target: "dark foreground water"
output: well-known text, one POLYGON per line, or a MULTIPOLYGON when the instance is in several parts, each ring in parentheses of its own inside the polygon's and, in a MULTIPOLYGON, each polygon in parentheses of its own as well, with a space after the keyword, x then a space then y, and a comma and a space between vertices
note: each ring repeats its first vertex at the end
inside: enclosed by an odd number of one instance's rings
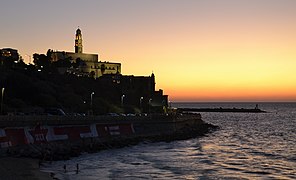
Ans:
MULTIPOLYGON (((143 143, 135 146, 119 149, 107 150, 94 154, 85 154, 79 157, 66 161, 60 161, 45 165, 41 170, 47 172, 54 172, 59 179, 171 179, 296 179, 296 104, 290 103, 259 103, 259 108, 269 111, 269 113, 256 114, 246 113, 201 113, 204 121, 219 125, 221 129, 204 137, 193 139, 168 143, 163 142, 155 143, 143 143), (62 168, 66 163, 68 171, 65 173, 62 168), (79 171, 76 175, 76 164, 79 163, 79 171)), ((173 107, 224 107, 251 108, 255 107, 255 103, 207 103, 174 103, 173 107)))

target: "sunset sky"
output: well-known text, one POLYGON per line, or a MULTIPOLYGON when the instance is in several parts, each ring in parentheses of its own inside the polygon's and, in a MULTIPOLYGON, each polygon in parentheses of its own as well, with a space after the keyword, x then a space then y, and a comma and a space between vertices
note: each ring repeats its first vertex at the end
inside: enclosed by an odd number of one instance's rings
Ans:
POLYGON ((32 53, 45 53, 49 49, 69 51, 74 51, 74 36, 78 25, 82 31, 84 49, 84 53, 98 53, 102 61, 122 62, 122 73, 126 75, 150 75, 154 71, 156 78, 156 86, 169 95, 171 101, 296 101, 296 0, 119 0, 50 0, 8 0, 0 2, 0 22, 1 26, 0 41, 0 48, 10 47, 17 49, 27 63, 32 53))

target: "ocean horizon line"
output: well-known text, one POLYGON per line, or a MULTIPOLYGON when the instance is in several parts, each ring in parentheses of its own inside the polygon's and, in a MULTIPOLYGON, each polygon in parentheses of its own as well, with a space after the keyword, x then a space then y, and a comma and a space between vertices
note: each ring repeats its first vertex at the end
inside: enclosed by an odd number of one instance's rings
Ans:
POLYGON ((181 104, 179 103, 194 104, 192 103, 197 104, 197 103, 201 104, 210 103, 214 104, 218 103, 216 104, 221 104, 226 103, 224 104, 231 103, 237 104, 241 103, 242 104, 247 103, 245 104, 256 103, 254 104, 263 103, 289 103, 293 104, 296 103, 296 101, 171 101, 169 102, 174 103, 181 104))

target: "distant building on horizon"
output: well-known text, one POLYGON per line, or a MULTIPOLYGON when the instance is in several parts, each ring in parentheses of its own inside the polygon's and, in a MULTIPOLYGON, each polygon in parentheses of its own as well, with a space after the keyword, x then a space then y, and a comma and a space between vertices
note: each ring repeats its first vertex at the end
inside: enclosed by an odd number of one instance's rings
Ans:
POLYGON ((85 75, 91 76, 96 78, 100 77, 105 74, 121 74, 121 63, 117 63, 105 61, 100 61, 99 58, 98 54, 95 54, 83 53, 83 51, 82 34, 80 29, 79 28, 76 30, 75 41, 75 51, 73 52, 57 51, 49 50, 50 52, 52 61, 56 61, 65 59, 69 59, 72 62, 76 62, 81 61, 79 67, 79 72, 85 75))
POLYGON ((53 61, 68 59, 73 63, 78 63, 79 65, 77 69, 72 67, 68 69, 68 72, 78 75, 94 77, 97 79, 97 82, 101 88, 100 94, 102 97, 106 97, 113 102, 116 102, 122 106, 126 107, 131 106, 135 106, 144 111, 145 112, 161 112, 164 108, 168 106, 168 96, 163 94, 163 90, 159 89, 157 92, 155 89, 155 77, 153 73, 149 76, 121 75, 121 64, 112 62, 103 61, 99 61, 99 57, 98 54, 93 54, 83 53, 83 49, 82 36, 81 30, 79 28, 76 30, 75 41, 75 52, 55 51, 49 50, 49 53, 52 60, 53 61))
POLYGON ((12 58, 14 60, 19 60, 20 56, 18 52, 18 50, 10 48, 2 48, 4 49, 0 49, 0 60, 3 60, 7 58, 12 58))

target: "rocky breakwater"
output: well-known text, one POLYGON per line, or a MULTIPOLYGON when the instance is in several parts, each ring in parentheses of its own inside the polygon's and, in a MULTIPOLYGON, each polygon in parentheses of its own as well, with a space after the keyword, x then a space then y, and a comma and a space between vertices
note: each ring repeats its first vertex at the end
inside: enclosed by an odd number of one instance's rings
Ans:
POLYGON ((0 132, 1 155, 24 157, 38 158, 42 161, 62 160, 79 155, 83 152, 96 152, 103 149, 118 148, 126 146, 134 145, 140 142, 149 142, 170 141, 193 138, 204 135, 218 128, 218 127, 207 123, 202 120, 200 114, 154 114, 154 115, 127 117, 128 116, 118 116, 114 117, 110 116, 71 117, 68 116, 64 117, 15 117, 11 119, 0 118, 1 125, 0 132))

